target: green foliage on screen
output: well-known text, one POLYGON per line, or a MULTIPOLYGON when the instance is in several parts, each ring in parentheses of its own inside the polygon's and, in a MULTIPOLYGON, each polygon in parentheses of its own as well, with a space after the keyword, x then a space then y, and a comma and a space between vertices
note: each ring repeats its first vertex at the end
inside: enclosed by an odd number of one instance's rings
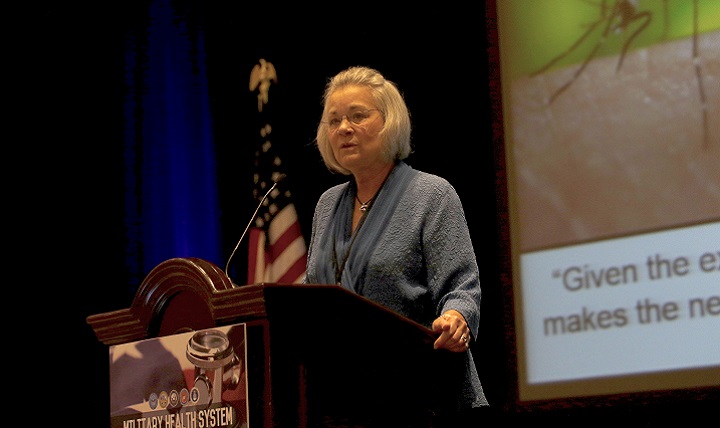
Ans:
MULTIPOLYGON (((602 18, 609 16, 611 8, 619 1, 612 0, 503 0, 497 2, 497 6, 500 43, 500 53, 503 59, 504 74, 514 77, 528 75, 541 68, 555 57, 565 52, 586 33, 593 23, 600 22, 587 37, 555 65, 556 68, 582 62, 598 44, 608 21, 602 18)), ((720 30, 720 0, 642 0, 625 2, 634 6, 636 19, 622 32, 611 32, 600 48, 596 57, 619 54, 627 37, 640 28, 645 16, 649 16, 649 23, 632 42, 629 49, 633 50, 693 35, 693 9, 697 3, 699 33, 703 33, 720 30)))

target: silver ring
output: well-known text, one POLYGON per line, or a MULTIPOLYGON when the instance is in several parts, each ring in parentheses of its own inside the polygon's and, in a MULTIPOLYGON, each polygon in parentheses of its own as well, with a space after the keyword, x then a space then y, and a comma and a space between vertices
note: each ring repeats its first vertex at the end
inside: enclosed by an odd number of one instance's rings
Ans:
POLYGON ((467 337, 463 334, 462 336, 461 334, 461 339, 463 342, 467 342, 467 337))

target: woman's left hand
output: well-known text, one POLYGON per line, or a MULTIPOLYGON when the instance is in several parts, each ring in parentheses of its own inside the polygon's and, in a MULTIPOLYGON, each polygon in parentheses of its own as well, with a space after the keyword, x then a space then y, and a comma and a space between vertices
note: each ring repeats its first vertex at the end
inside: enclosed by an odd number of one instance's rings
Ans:
POLYGON ((442 348, 447 349, 453 352, 464 352, 469 349, 471 337, 470 330, 462 314, 455 310, 449 310, 436 319, 432 325, 432 331, 441 333, 434 343, 434 349, 438 349, 442 348))

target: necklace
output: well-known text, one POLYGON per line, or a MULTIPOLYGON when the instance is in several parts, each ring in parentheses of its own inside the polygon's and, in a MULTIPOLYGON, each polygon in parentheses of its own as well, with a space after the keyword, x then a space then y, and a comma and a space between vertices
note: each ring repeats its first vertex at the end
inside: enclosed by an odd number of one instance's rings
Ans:
POLYGON ((361 204, 360 209, 362 212, 366 212, 369 208, 369 204, 372 202, 373 198, 369 199, 368 201, 363 203, 356 194, 356 197, 357 201, 361 204))
POLYGON ((388 174, 374 196, 364 203, 359 198, 357 194, 357 188, 355 188, 356 194, 356 199, 360 204, 360 210, 362 211, 362 215, 357 226, 352 233, 349 245, 346 250, 341 264, 338 264, 338 257, 336 243, 336 236, 333 234, 333 243, 332 260, 335 270, 335 278, 337 284, 341 284, 342 275, 345 269, 345 266, 348 261, 354 242, 358 235, 360 230, 364 223, 368 215, 368 211, 371 207, 374 199, 380 192, 384 186, 390 174, 388 174))

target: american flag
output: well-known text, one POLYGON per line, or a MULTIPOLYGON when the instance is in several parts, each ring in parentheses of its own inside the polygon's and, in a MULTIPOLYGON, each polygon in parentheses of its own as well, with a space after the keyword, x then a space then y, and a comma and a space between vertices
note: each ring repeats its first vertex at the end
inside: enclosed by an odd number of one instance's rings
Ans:
POLYGON ((261 283, 300 283, 305 275, 307 250, 295 208, 291 200, 291 195, 283 178, 281 158, 276 154, 268 135, 271 128, 267 124, 262 133, 266 138, 261 147, 255 154, 255 166, 253 194, 258 203, 267 194, 254 220, 254 224, 249 233, 248 284, 261 283), (272 191, 268 192, 277 181, 277 185, 272 191))
MULTIPOLYGON (((266 122, 260 129, 261 142, 260 147, 255 153, 255 163, 253 196, 260 206, 254 219, 254 224, 249 233, 248 284, 263 283, 300 283, 304 277, 307 257, 307 250, 295 208, 291 200, 291 195, 284 177, 282 160, 273 147, 270 136, 273 128, 266 122)), ((269 102, 269 90, 272 83, 277 81, 277 74, 272 63, 260 59, 259 64, 255 65, 250 75, 250 91, 258 90, 258 112, 263 114, 263 106, 269 102)))

